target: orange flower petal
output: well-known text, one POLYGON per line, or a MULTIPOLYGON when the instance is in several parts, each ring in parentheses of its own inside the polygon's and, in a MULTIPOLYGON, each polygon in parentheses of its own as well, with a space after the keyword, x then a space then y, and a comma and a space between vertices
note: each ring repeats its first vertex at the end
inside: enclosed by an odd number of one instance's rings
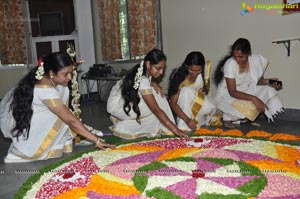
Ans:
POLYGON ((163 150, 166 148, 155 146, 148 146, 132 145, 126 145, 128 146, 123 146, 116 149, 119 150, 135 150, 140 151, 153 152, 161 150, 163 150))
POLYGON ((272 136, 272 134, 268 132, 264 131, 254 130, 250 131, 246 134, 246 137, 250 137, 248 138, 253 137, 266 137, 264 138, 272 136))
POLYGON ((289 163, 285 162, 278 162, 270 160, 262 160, 258 161, 244 161, 252 165, 257 167, 265 172, 276 174, 284 173, 289 172, 294 173, 298 175, 300 174, 300 167, 294 164, 293 165, 289 163))
POLYGON ((282 146, 279 145, 275 146, 275 147, 277 151, 278 157, 278 158, 286 162, 289 162, 293 164, 298 160, 300 160, 300 153, 296 150, 298 149, 287 146, 282 146))
POLYGON ((195 150, 200 150, 197 148, 177 148, 179 149, 174 149, 167 152, 163 154, 156 160, 161 161, 163 161, 164 160, 176 158, 195 150))
POLYGON ((234 129, 232 130, 224 131, 220 133, 220 135, 225 136, 239 136, 239 137, 243 136, 243 132, 240 130, 234 129))
POLYGON ((91 178, 91 182, 85 187, 82 187, 73 189, 59 195, 59 196, 52 198, 55 199, 78 198, 83 197, 87 197, 86 193, 92 190, 100 194, 107 194, 117 196, 128 196, 133 194, 137 194, 140 195, 140 192, 133 186, 127 185, 113 181, 109 181, 103 178, 97 174, 96 174, 91 178))
POLYGON ((271 137, 268 139, 273 140, 283 140, 292 141, 296 141, 300 140, 300 138, 298 136, 292 135, 282 133, 278 133, 276 134, 275 134, 271 137))
POLYGON ((222 133, 223 131, 222 129, 218 128, 214 130, 210 130, 205 128, 201 128, 194 132, 195 135, 218 135, 222 133))

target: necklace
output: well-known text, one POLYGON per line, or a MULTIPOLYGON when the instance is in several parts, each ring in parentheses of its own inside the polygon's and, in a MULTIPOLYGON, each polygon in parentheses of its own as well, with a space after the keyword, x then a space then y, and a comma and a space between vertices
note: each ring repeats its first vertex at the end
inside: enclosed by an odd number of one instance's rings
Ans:
POLYGON ((239 66, 239 73, 242 73, 250 71, 249 70, 249 63, 247 62, 244 66, 240 65, 239 66))
POLYGON ((51 78, 49 79, 53 87, 56 88, 55 84, 54 83, 51 78))
POLYGON ((190 83, 194 83, 197 78, 197 76, 195 77, 188 76, 187 79, 190 83))

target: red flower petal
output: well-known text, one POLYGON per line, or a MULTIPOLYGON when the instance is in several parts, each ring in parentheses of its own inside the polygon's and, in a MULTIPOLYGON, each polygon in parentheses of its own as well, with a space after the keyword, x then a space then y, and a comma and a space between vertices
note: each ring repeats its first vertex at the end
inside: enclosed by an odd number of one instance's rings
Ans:
POLYGON ((44 60, 40 57, 38 60, 38 66, 40 66, 43 61, 44 60))
POLYGON ((195 178, 202 178, 206 175, 205 174, 202 170, 193 170, 192 173, 192 177, 195 178))
POLYGON ((75 174, 75 172, 70 172, 72 173, 65 173, 62 177, 64 178, 62 179, 67 179, 73 177, 75 174))
POLYGON ((194 142, 203 142, 203 139, 201 138, 196 138, 195 137, 194 142))

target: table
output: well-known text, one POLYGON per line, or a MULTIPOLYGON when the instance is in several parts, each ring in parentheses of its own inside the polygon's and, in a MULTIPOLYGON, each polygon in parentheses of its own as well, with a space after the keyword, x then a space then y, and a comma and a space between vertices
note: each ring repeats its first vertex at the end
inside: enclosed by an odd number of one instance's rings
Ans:
POLYGON ((99 95, 100 101, 105 101, 107 100, 103 99, 102 93, 105 91, 103 89, 111 89, 111 88, 117 81, 121 79, 121 77, 113 76, 112 75, 104 77, 96 76, 91 76, 87 74, 89 73, 86 73, 82 75, 81 79, 85 81, 87 90, 87 94, 89 98, 90 97, 91 89, 93 88, 94 84, 93 82, 92 86, 91 86, 89 81, 92 80, 96 82, 97 84, 97 91, 99 95), (107 88, 104 87, 106 86, 103 86, 103 82, 104 83, 106 82, 110 83, 109 87, 107 88))

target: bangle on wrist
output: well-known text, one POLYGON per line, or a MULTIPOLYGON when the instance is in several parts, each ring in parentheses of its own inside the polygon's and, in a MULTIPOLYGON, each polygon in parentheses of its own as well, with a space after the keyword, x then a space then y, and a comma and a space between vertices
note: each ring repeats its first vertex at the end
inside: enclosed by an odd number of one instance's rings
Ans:
POLYGON ((103 140, 99 137, 98 136, 95 144, 95 146, 96 148, 101 141, 103 142, 103 140))
POLYGON ((171 121, 166 122, 165 126, 167 126, 171 123, 170 122, 171 121))

